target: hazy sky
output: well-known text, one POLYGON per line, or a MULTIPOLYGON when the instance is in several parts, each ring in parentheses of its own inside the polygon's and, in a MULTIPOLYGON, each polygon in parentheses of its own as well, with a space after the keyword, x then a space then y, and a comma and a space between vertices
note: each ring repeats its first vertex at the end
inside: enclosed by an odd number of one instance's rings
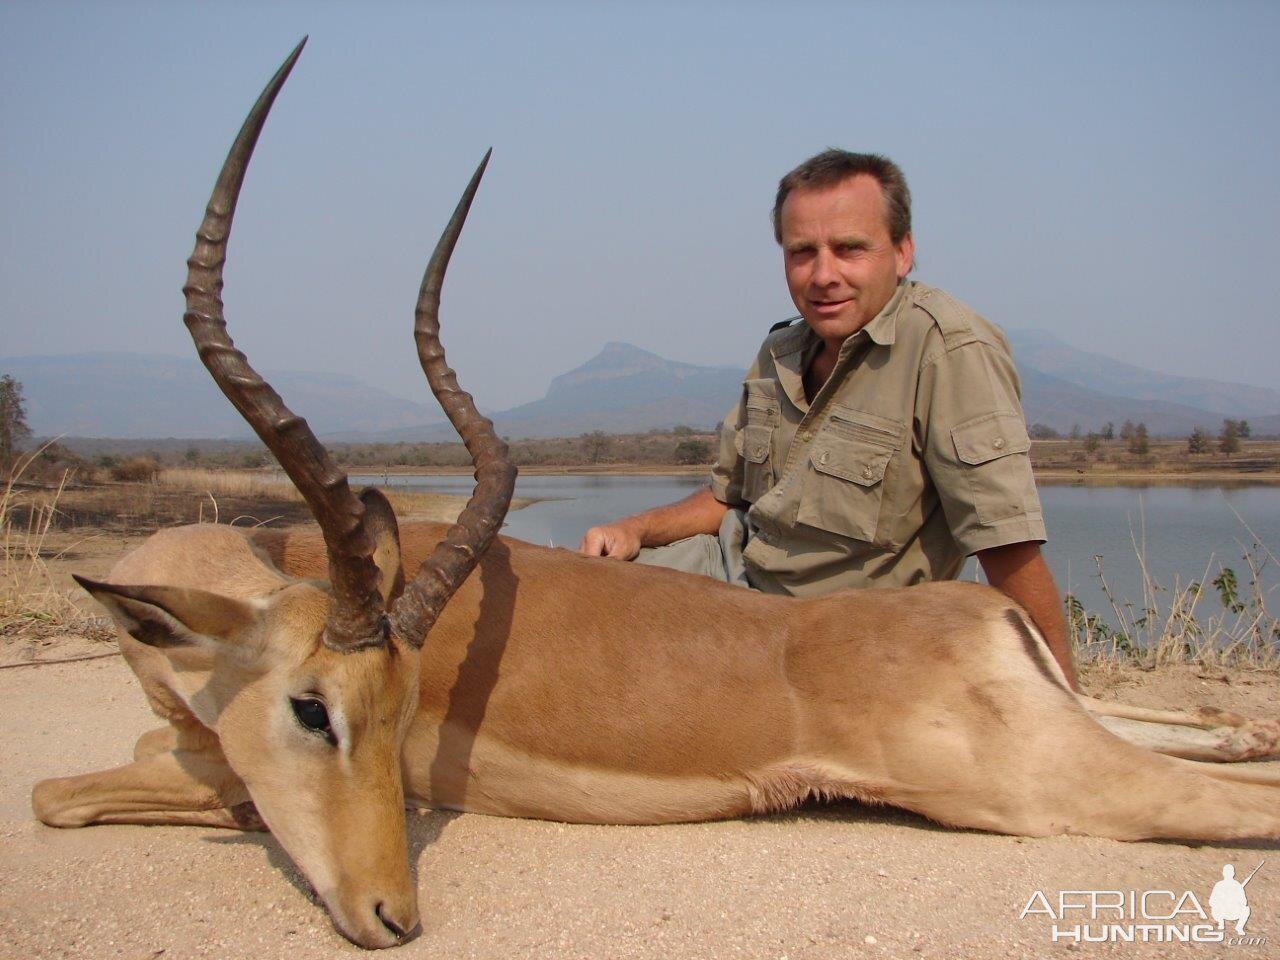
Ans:
POLYGON ((609 340, 625 340, 677 360, 745 366, 771 323, 792 313, 767 218, 778 176, 827 145, 885 152, 903 164, 913 189, 920 278, 948 289, 1003 326, 1048 328, 1072 344, 1174 372, 1273 385, 1280 348, 1280 188, 1280 3, 1202 3, 526 3, 510 4, 0 3, 0 356, 112 349, 190 355, 180 291, 194 230, 226 147, 262 84, 303 33, 312 39, 269 121, 251 168, 231 243, 227 301, 232 333, 258 367, 346 371, 418 400, 426 397, 410 339, 413 301, 427 255, 474 164, 490 144, 496 154, 446 283, 442 324, 451 359, 483 407, 500 408, 540 396, 550 377, 583 362, 609 340))

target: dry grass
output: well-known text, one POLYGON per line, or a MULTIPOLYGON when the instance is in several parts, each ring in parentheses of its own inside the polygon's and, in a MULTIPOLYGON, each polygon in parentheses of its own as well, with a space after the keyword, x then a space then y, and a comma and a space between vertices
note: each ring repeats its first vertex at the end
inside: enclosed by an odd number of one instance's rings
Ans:
MULTIPOLYGON (((86 543, 101 535, 135 541, 163 526, 200 521, 238 524, 310 522, 310 514, 299 493, 283 475, 255 471, 166 470, 147 482, 68 487, 66 478, 52 488, 22 483, 30 459, 19 463, 0 491, 0 637, 29 639, 71 633, 97 639, 104 633, 100 620, 86 613, 77 602, 78 592, 66 585, 65 573, 55 574, 66 554, 78 554, 86 543)), ((465 501, 463 497, 396 490, 387 493, 401 518, 453 521, 465 501)))
POLYGON ((89 627, 93 622, 66 592, 57 588, 46 561, 46 546, 57 515, 57 506, 65 480, 54 490, 33 497, 15 486, 31 459, 19 462, 5 482, 0 498, 0 547, 4 548, 0 562, 0 635, 7 635, 36 626, 72 631, 89 627))
MULTIPOLYGON (((28 460, 19 463, 0 491, 0 637, 39 636, 60 632, 98 635, 98 620, 82 611, 71 588, 60 588, 50 565, 58 566, 67 552, 74 553, 87 541, 99 535, 140 537, 163 526, 200 521, 239 524, 310 522, 310 515, 299 493, 283 475, 263 472, 178 469, 162 471, 153 481, 68 488, 66 478, 52 489, 22 483, 28 460)), ((452 521, 465 503, 464 497, 395 490, 387 493, 400 518, 452 521)))
POLYGON ((1100 585, 1110 607, 1110 616, 1086 610, 1073 595, 1066 598, 1068 626, 1079 659, 1087 663, 1133 664, 1148 669, 1171 664, 1194 664, 1211 668, 1280 669, 1280 621, 1268 607, 1269 588, 1263 572, 1276 569, 1280 561, 1241 519, 1252 540, 1242 559, 1247 571, 1243 576, 1232 567, 1208 562, 1201 579, 1184 585, 1176 579, 1169 588, 1157 583, 1150 573, 1142 549, 1135 543, 1136 560, 1141 573, 1142 595, 1138 600, 1117 597, 1111 588, 1100 556, 1095 558, 1100 585))
POLYGON ((203 494, 211 498, 230 496, 252 499, 291 500, 300 502, 302 498, 293 485, 283 474, 243 470, 218 470, 195 468, 167 468, 158 474, 155 482, 157 486, 182 492, 203 494))
MULTIPOLYGON (((221 515, 219 503, 224 499, 281 501, 303 503, 302 496, 283 473, 242 470, 215 470, 192 468, 176 468, 163 470, 156 479, 156 487, 203 496, 201 519, 216 521, 230 519, 221 515)), ((399 518, 454 520, 466 500, 457 496, 399 489, 383 489, 399 518)), ((514 501, 513 508, 518 508, 523 503, 514 501)))

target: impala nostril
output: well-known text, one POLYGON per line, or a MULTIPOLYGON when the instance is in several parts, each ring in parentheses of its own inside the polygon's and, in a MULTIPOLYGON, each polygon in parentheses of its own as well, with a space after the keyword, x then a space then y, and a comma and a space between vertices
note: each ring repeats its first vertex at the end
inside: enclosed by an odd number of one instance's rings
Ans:
POLYGON ((382 924, 399 939, 403 939, 406 935, 406 931, 393 921, 386 916, 383 911, 383 903, 379 902, 375 907, 375 913, 382 924))

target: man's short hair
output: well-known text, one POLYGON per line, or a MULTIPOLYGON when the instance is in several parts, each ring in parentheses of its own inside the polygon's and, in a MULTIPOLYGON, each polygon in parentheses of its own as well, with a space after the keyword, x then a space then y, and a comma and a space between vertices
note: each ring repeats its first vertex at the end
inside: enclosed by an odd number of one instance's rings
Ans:
POLYGON ((897 246, 911 231, 911 196, 905 177, 900 167, 885 156, 869 153, 857 153, 834 148, 830 148, 808 159, 789 172, 780 180, 772 213, 775 238, 781 243, 781 210, 787 196, 796 188, 818 188, 832 186, 860 174, 871 175, 880 184, 885 202, 887 221, 892 242, 897 246))

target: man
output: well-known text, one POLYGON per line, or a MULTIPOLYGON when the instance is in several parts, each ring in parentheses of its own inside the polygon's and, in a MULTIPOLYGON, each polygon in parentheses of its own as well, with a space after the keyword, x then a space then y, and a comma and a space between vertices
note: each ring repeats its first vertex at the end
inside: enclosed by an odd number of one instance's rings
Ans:
MULTIPOLYGON (((746 544, 740 555, 748 585, 767 592, 811 596, 842 588, 900 586, 958 576, 966 556, 976 554, 989 581, 1028 610, 1074 689, 1076 680, 1059 593, 1038 546, 1046 536, 1028 457, 1029 443, 1020 407, 1018 381, 1003 333, 944 292, 906 279, 914 260, 909 191, 900 168, 881 156, 829 149, 800 165, 781 180, 772 216, 790 293, 804 323, 774 327, 746 377, 742 396, 721 427, 721 450, 709 485, 684 500, 588 530, 579 549, 586 555, 631 560, 647 549, 721 531, 734 508, 745 510, 746 544)), ((648 561, 666 565, 659 550, 648 561)))

